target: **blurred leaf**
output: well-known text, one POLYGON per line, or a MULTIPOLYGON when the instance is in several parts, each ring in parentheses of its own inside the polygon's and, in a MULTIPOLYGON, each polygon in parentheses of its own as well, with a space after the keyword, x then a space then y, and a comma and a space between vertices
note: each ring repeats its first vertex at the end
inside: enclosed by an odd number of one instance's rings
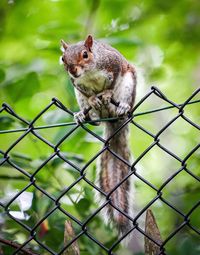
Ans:
POLYGON ((90 207, 91 203, 91 201, 87 200, 89 199, 84 198, 82 199, 76 204, 75 205, 75 206, 80 213, 84 215, 86 215, 90 207))
POLYGON ((3 253, 4 255, 8 255, 12 254, 15 250, 15 249, 9 246, 4 246, 3 244, 2 249, 3 249, 3 253))
POLYGON ((0 130, 6 130, 10 128, 15 121, 12 117, 8 116, 0 116, 0 130))
POLYGON ((189 255, 194 255, 198 254, 198 253, 200 250, 200 245, 195 246, 194 242, 193 241, 190 236, 187 236, 183 237, 179 244, 179 248, 178 248, 182 255, 186 255, 191 254, 189 255))
POLYGON ((4 81, 6 75, 5 74, 4 70, 2 69, 0 69, 0 83, 4 81))
POLYGON ((19 203, 19 206, 22 212, 23 210, 23 212, 29 210, 32 205, 33 195, 33 193, 32 192, 28 192, 24 191, 21 195, 20 193, 20 197, 19 195, 16 201, 19 203))
POLYGON ((40 84, 37 73, 33 72, 29 73, 28 73, 24 78, 12 83, 8 84, 5 88, 9 96, 10 97, 11 97, 14 102, 19 101, 20 99, 32 96, 39 90, 40 86, 40 84))
POLYGON ((66 113, 67 112, 62 111, 58 109, 56 110, 48 111, 47 113, 43 114, 43 116, 42 117, 47 124, 52 124, 62 122, 67 122, 69 117, 66 113))
POLYGON ((29 215, 23 212, 19 211, 10 211, 10 214, 15 218, 19 220, 27 220, 31 217, 29 215))

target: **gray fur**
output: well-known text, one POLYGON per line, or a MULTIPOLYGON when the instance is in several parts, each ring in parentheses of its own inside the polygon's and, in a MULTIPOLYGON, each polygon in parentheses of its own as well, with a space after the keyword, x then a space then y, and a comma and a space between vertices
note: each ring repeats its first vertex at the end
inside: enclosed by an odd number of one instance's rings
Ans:
MULTIPOLYGON (((136 82, 136 72, 133 66, 115 49, 108 45, 93 39, 93 44, 87 47, 87 39, 91 43, 91 36, 84 41, 79 42, 75 44, 67 46, 64 52, 64 63, 65 67, 72 79, 72 82, 75 87, 76 96, 81 112, 76 114, 76 121, 83 122, 86 118, 83 114, 85 109, 91 106, 92 108, 89 114, 91 119, 97 118, 103 118, 121 116, 126 116, 128 112, 132 109, 135 100, 136 82), (104 96, 107 92, 107 98, 101 102, 94 97, 104 96), (88 52, 88 59, 81 59, 83 50, 88 52), (110 103, 111 96, 120 105, 117 107, 110 103), (109 99, 109 91, 111 91, 109 99)), ((107 150, 100 157, 99 185, 102 190, 107 193, 111 192, 109 198, 112 204, 131 216, 131 205, 130 198, 132 199, 130 192, 130 181, 129 179, 116 189, 116 185, 128 174, 130 170, 128 166, 114 156, 107 150)), ((111 139, 110 138, 117 129, 122 125, 125 120, 119 120, 115 122, 105 122, 105 140, 109 139, 109 145, 110 149, 126 161, 130 162, 130 153, 127 139, 128 135, 128 128, 127 126, 122 129, 111 139)), ((131 226, 131 222, 119 212, 111 206, 107 206, 107 215, 114 223, 118 228, 121 233, 125 233, 131 226)))

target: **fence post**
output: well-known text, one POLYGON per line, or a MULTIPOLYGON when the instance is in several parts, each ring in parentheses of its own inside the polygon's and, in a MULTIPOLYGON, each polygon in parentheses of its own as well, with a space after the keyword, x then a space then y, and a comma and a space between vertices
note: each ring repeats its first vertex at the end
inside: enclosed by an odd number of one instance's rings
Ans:
MULTIPOLYGON (((71 241, 75 236, 75 235, 71 222, 66 220, 65 224, 64 237, 64 245, 68 245, 66 244, 71 241)), ((79 247, 77 241, 75 241, 64 251, 63 255, 80 255, 80 252, 79 247)))
MULTIPOLYGON (((150 210, 152 209, 148 209, 146 213, 145 228, 145 233, 160 244, 161 246, 162 240, 161 235, 159 229, 152 211, 150 210)), ((148 238, 145 235, 145 255, 156 255, 160 253, 160 247, 153 242, 148 238)))

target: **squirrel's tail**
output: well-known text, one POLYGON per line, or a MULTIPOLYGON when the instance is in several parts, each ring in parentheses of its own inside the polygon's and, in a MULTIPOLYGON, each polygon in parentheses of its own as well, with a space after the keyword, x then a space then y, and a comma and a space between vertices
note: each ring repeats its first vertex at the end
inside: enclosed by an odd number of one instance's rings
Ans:
POLYGON ((123 215, 120 211, 130 215, 130 186, 130 178, 123 182, 122 181, 128 174, 131 168, 125 163, 129 163, 130 159, 130 153, 128 143, 128 125, 124 126, 120 131, 115 134, 116 130, 122 125, 125 120, 119 120, 115 122, 105 122, 105 139, 108 140, 109 147, 101 154, 100 165, 100 177, 99 181, 100 187, 104 192, 108 194, 108 198, 110 201, 110 206, 109 204, 106 206, 108 218, 116 225, 119 230, 120 234, 126 233, 131 227, 131 221, 127 217, 123 215))

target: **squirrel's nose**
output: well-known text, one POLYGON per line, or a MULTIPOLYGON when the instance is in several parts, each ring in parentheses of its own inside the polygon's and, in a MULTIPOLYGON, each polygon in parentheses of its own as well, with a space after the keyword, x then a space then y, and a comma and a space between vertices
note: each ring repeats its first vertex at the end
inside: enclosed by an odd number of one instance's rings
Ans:
POLYGON ((77 75, 77 67, 76 66, 71 64, 71 65, 68 66, 68 70, 75 78, 77 75))

